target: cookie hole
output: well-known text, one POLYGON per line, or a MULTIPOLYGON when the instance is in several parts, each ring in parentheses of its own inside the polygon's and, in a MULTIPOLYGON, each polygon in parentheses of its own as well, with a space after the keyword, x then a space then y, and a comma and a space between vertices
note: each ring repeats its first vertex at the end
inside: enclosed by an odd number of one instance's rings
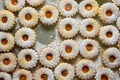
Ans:
POLYGON ((107 77, 104 73, 101 77, 101 80, 108 80, 108 75, 107 77))
POLYGON ((25 19, 29 21, 30 20, 32 19, 31 13, 30 15, 29 13, 25 15, 25 19))
POLYGON ((112 11, 111 10, 107 10, 106 13, 107 16, 111 16, 112 15, 112 11))
POLYGON ((5 23, 9 20, 8 19, 7 17, 2 17, 2 22, 5 23))
POLYGON ((110 38, 111 38, 113 34, 112 33, 111 31, 108 31, 106 34, 107 37, 110 38))
POLYGON ((27 61, 31 61, 32 58, 31 55, 26 55, 25 58, 27 61))
POLYGON ((62 76, 66 77, 68 75, 68 71, 66 70, 64 70, 61 72, 62 76))
POLYGON ((93 30, 93 26, 91 25, 87 25, 86 29, 88 30, 86 31, 92 31, 93 30))
POLYGON ((17 5, 18 4, 18 0, 13 0, 11 1, 13 5, 17 5))
POLYGON ((116 59, 116 57, 112 55, 109 57, 109 60, 112 64, 116 59))
POLYGON ((87 44, 86 49, 88 51, 94 50, 93 49, 93 45, 91 44, 87 44))
POLYGON ((27 41, 29 37, 28 36, 27 34, 24 34, 22 37, 23 40, 26 41, 27 41))
POLYGON ((1 40, 1 42, 3 45, 7 45, 8 41, 8 40, 4 38, 4 39, 1 40))
POLYGON ((91 4, 87 4, 85 7, 86 10, 90 11, 92 9, 92 5, 91 4))
POLYGON ((72 9, 72 5, 70 4, 66 4, 65 6, 65 10, 68 11, 70 11, 72 9))
POLYGON ((51 61, 53 59, 53 55, 50 53, 46 55, 46 59, 49 61, 51 61))
POLYGON ((48 80, 48 78, 47 74, 42 74, 41 77, 42 80, 48 80))
POLYGON ((66 46, 65 50, 67 53, 71 53, 72 49, 72 47, 70 46, 66 46))
POLYGON ((52 16, 52 12, 48 11, 45 13, 45 15, 47 18, 51 18, 52 16))
POLYGON ((83 72, 85 73, 89 72, 89 67, 88 66, 84 66, 82 69, 83 72))
POLYGON ((27 80, 26 76, 25 75, 21 75, 19 79, 20 80, 27 80))
POLYGON ((68 31, 72 30, 72 26, 68 24, 65 26, 66 31, 67 30, 68 31))
POLYGON ((5 65, 9 65, 10 64, 10 60, 7 58, 6 57, 3 61, 3 62, 5 65))

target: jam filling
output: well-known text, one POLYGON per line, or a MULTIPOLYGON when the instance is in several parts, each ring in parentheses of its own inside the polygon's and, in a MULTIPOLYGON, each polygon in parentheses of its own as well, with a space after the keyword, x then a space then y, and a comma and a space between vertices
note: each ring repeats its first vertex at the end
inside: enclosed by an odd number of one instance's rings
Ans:
POLYGON ((111 16, 112 15, 112 11, 111 10, 107 10, 106 13, 107 16, 111 16))
POLYGON ((85 73, 89 72, 89 67, 88 66, 84 66, 82 69, 83 72, 85 73))
POLYGON ((18 4, 18 0, 11 0, 11 2, 13 5, 17 5, 18 4))
POLYGON ((31 61, 32 58, 31 55, 26 55, 25 58, 27 61, 31 61))
POLYGON ((25 15, 25 19, 29 21, 30 20, 32 19, 31 13, 30 15, 29 13, 25 15))
POLYGON ((46 74, 42 74, 41 77, 42 80, 48 80, 48 76, 46 74))
POLYGON ((66 4, 65 6, 65 10, 68 11, 70 11, 72 9, 72 5, 70 4, 66 4))
POLYGON ((24 34, 22 37, 23 40, 26 41, 27 41, 29 37, 27 36, 29 35, 24 34))
POLYGON ((106 34, 107 37, 110 38, 111 38, 113 34, 112 33, 111 31, 108 31, 106 34))
POLYGON ((92 9, 92 5, 91 4, 87 4, 85 7, 86 10, 90 11, 92 9))
POLYGON ((69 31, 72 29, 72 26, 68 24, 65 26, 65 28, 68 32, 69 31))
POLYGON ((91 25, 87 25, 86 29, 88 30, 86 31, 90 31, 89 32, 93 30, 93 26, 91 25))
POLYGON ((48 11, 45 13, 45 15, 47 18, 51 18, 52 16, 52 12, 48 11))
POLYGON ((46 55, 46 59, 49 61, 51 61, 53 59, 53 55, 49 53, 49 54, 46 55))
POLYGON ((67 53, 71 53, 72 49, 72 47, 71 46, 67 46, 65 49, 65 50, 67 53))
POLYGON ((68 75, 68 71, 67 70, 63 70, 61 73, 63 77, 64 75, 64 77, 68 75))
POLYGON ((91 51, 93 49, 93 45, 91 44, 87 44, 86 49, 87 51, 91 51))
POLYGON ((26 76, 25 75, 21 75, 19 79, 20 80, 27 80, 26 76))
POLYGON ((108 76, 107 76, 103 74, 101 77, 101 80, 108 80, 108 76))
POLYGON ((3 61, 3 62, 5 65, 9 65, 10 64, 10 60, 7 58, 6 57, 3 61))
POLYGON ((2 17, 2 22, 5 23, 8 21, 7 17, 2 17))

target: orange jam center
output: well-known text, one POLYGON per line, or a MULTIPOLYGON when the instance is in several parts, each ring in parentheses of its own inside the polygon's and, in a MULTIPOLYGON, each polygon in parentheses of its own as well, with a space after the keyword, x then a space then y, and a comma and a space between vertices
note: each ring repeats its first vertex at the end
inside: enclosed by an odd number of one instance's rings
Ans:
POLYGON ((108 77, 107 76, 103 74, 101 77, 101 80, 108 80, 108 77))
POLYGON ((2 22, 5 23, 6 23, 8 19, 6 18, 8 17, 2 17, 2 22))
POLYGON ((86 49, 88 50, 86 51, 91 51, 93 49, 93 45, 91 44, 87 44, 86 49))
POLYGON ((52 12, 48 11, 45 13, 45 15, 47 18, 51 18, 52 16, 52 12))
POLYGON ((85 73, 89 72, 89 67, 88 66, 84 66, 82 69, 83 72, 85 73))
POLYGON ((112 37, 112 32, 110 31, 109 30, 106 34, 107 37, 110 38, 112 37))
POLYGON ((85 7, 86 10, 90 11, 92 9, 92 5, 91 4, 87 4, 85 7))
POLYGON ((107 16, 111 16, 112 15, 112 11, 111 10, 107 10, 106 13, 107 16))
POLYGON ((113 63, 115 60, 116 59, 115 56, 110 56, 109 59, 109 61, 113 63))
POLYGON ((10 64, 10 60, 7 58, 6 57, 3 61, 3 62, 5 65, 9 65, 10 64))
POLYGON ((13 5, 17 5, 18 3, 18 1, 16 0, 11 0, 11 2, 13 5))
POLYGON ((67 46, 65 49, 65 50, 67 53, 71 53, 72 49, 72 47, 71 46, 67 46))
POLYGON ((86 29, 88 30, 86 31, 92 31, 93 30, 93 26, 91 25, 87 25, 86 29))
POLYGON ((29 19, 30 21, 32 17, 31 14, 29 14, 29 13, 25 15, 25 19, 29 21, 29 19))
POLYGON ((72 26, 68 24, 65 26, 65 28, 68 32, 69 31, 72 29, 72 26))
POLYGON ((25 58, 27 61, 31 61, 32 58, 31 55, 26 55, 25 58))
POLYGON ((42 74, 41 76, 42 80, 47 80, 48 78, 48 76, 46 74, 42 74))
POLYGON ((72 9, 72 5, 70 4, 66 4, 65 6, 65 10, 68 11, 70 11, 72 9))
POLYGON ((23 40, 26 41, 27 41, 29 37, 28 36, 27 34, 24 34, 22 37, 23 40))
POLYGON ((8 40, 4 38, 4 39, 1 40, 1 42, 3 45, 7 45, 8 41, 8 40))
POLYGON ((25 75, 21 75, 19 79, 20 80, 27 80, 25 75))
POLYGON ((49 54, 46 55, 46 59, 50 61, 51 60, 53 59, 53 55, 49 53, 49 54))
POLYGON ((63 77, 64 75, 64 77, 68 75, 68 71, 67 70, 63 70, 61 73, 63 77))

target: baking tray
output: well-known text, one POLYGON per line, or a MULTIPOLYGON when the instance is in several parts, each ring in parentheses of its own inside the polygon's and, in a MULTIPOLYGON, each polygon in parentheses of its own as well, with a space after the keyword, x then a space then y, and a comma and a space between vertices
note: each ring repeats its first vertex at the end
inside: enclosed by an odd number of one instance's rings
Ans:
MULTIPOLYGON (((58 46, 60 42, 64 40, 64 38, 62 38, 59 34, 57 30, 58 22, 55 24, 51 26, 46 25, 42 24, 41 25, 40 21, 36 28, 33 29, 36 31, 37 35, 37 40, 35 46, 33 48, 39 52, 42 51, 40 50, 48 46, 49 46, 53 47, 57 49, 57 45, 58 46)), ((103 66, 102 63, 101 58, 101 54, 104 49, 108 48, 108 46, 103 45, 96 36, 95 41, 96 39, 99 43, 101 47, 100 55, 95 59, 93 60, 96 65, 97 68, 99 68, 103 66)), ((63 59, 62 57, 60 62, 66 62, 72 64, 74 67, 75 65, 79 60, 83 59, 83 56, 82 58, 79 54, 76 58, 68 61, 63 59)), ((57 7, 60 0, 46 0, 45 3, 46 4, 48 4, 53 5, 57 7)), ((16 31, 17 30, 21 27, 20 26, 17 19, 16 18, 16 22, 17 22, 13 30, 9 31, 12 32, 14 36, 14 34, 16 31)), ((115 73, 115 77, 116 75, 117 80, 120 80, 119 68, 117 68, 113 70, 115 73)), ((77 34, 77 36, 72 39, 77 40, 75 41, 80 42, 84 39, 79 35, 81 34, 77 34)), ((20 48, 17 46, 15 46, 15 47, 12 51, 17 55, 21 49, 22 48, 20 48)), ((4 10, 5 8, 3 2, 5 0, 0 0, 0 10, 4 10)), ((101 5, 106 2, 111 2, 111 0, 97 0, 99 4, 100 5, 101 5)), ((77 14, 75 17, 75 19, 78 19, 76 20, 80 21, 84 18, 79 15, 81 14, 77 14)), ((33 72, 41 66, 39 63, 35 68, 30 71, 33 72)), ((101 22, 97 16, 95 17, 94 18, 99 21, 100 24, 101 22)), ((75 76, 74 80, 78 80, 80 78, 76 77, 75 76)), ((75 0, 79 3, 79 2, 83 0, 75 0)), ((39 11, 40 8, 35 8, 39 11)), ((19 67, 18 65, 16 69, 19 69, 19 67)), ((96 80, 93 78, 91 79, 89 80, 96 80)), ((104 26, 104 24, 101 24, 101 26, 104 26)), ((60 16, 59 21, 61 18, 60 16)))

